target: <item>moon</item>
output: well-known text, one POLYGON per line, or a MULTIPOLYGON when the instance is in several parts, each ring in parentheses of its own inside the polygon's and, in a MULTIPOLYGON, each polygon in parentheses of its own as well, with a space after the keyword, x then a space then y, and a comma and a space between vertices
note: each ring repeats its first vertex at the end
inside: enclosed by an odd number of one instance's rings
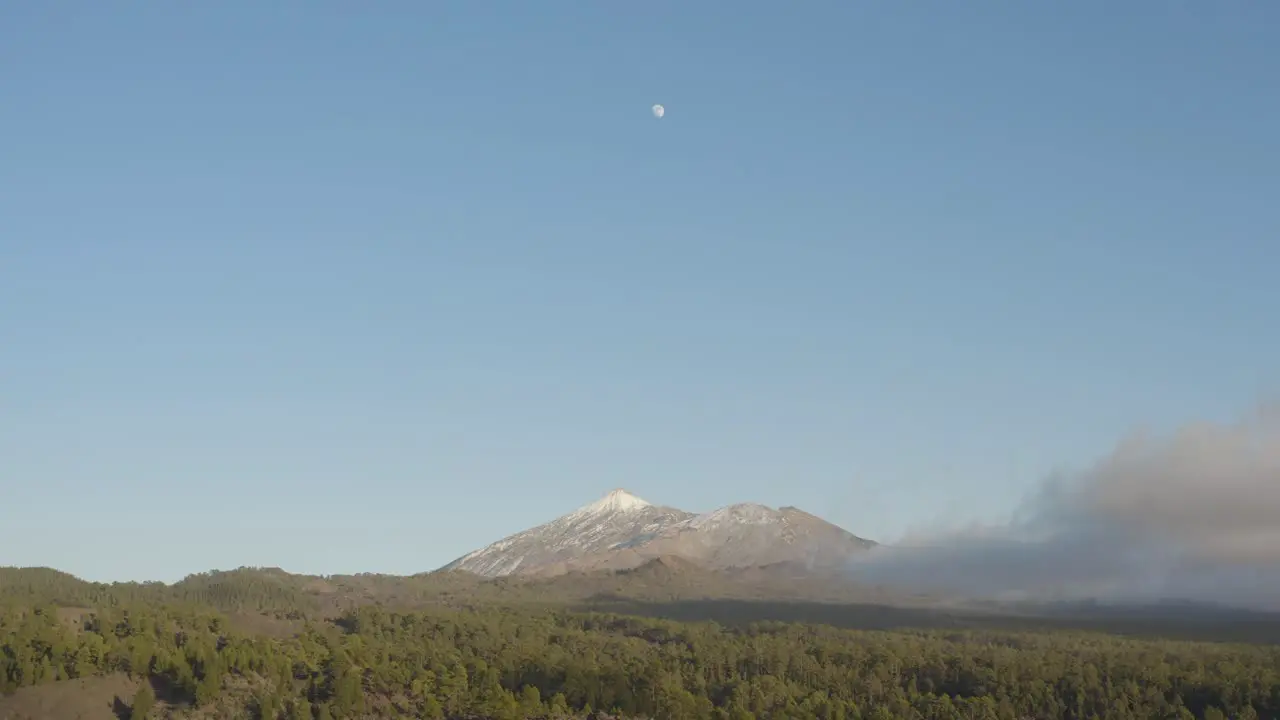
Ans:
POLYGON ((652 105, 652 112, 655 118, 662 118, 665 114, 665 109, 663 105, 659 104, 652 105))

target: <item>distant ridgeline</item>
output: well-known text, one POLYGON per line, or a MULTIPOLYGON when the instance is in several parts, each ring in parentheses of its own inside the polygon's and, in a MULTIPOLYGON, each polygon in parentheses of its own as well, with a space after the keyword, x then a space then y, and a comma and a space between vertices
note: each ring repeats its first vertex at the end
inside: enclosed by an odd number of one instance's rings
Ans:
POLYGON ((311 600, 299 587, 298 576, 292 576, 282 571, 244 568, 232 571, 194 574, 172 585, 156 582, 140 583, 130 582, 98 583, 88 582, 66 573, 46 568, 0 568, 0 600, 12 601, 35 600, 64 606, 113 607, 134 603, 196 603, 227 610, 289 610, 313 609, 311 600))

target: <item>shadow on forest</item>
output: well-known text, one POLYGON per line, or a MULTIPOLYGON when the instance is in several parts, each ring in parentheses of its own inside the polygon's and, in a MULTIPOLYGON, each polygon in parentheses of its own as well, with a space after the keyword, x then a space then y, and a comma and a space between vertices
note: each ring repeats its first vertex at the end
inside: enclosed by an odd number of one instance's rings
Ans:
POLYGON ((118 720, 131 720, 133 714, 131 709, 118 695, 113 698, 111 705, 112 712, 118 720))
MULTIPOLYGON (((155 698, 175 707, 182 706, 189 706, 192 698, 167 678, 162 676, 151 676, 147 681, 151 686, 155 698)), ((134 714, 131 703, 129 704, 117 694, 111 702, 111 710, 118 720, 131 720, 134 714)))
POLYGON ((1023 632, 1072 630, 1099 632, 1136 637, 1221 642, 1280 644, 1280 614, 1191 606, 1132 606, 1126 607, 1082 606, 1069 608, 1048 606, 1035 613, 900 607, 878 604, 842 604, 792 601, 698 600, 651 602, 601 595, 577 605, 577 609, 689 621, 713 621, 728 625, 769 621, 809 623, 864 630, 994 630, 1023 632))
POLYGON ((192 704, 194 700, 193 696, 188 691, 172 681, 169 677, 152 675, 150 681, 155 696, 157 700, 171 706, 187 706, 192 704))

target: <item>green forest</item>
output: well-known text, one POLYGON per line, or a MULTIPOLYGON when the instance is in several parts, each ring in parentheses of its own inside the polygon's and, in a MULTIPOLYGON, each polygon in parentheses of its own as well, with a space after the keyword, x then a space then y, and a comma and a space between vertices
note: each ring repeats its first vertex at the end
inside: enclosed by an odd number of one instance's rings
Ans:
POLYGON ((55 574, 27 574, 22 583, 0 572, 0 688, 7 694, 93 676, 126 675, 139 680, 137 692, 117 702, 116 717, 261 718, 621 718, 828 719, 1272 718, 1280 715, 1280 649, 1275 646, 1128 638, 1094 632, 930 629, 860 630, 799 622, 688 622, 587 611, 546 603, 420 603, 416 608, 369 601, 327 613, 273 581, 205 583, 204 590, 178 592, 167 586, 95 586, 55 574))

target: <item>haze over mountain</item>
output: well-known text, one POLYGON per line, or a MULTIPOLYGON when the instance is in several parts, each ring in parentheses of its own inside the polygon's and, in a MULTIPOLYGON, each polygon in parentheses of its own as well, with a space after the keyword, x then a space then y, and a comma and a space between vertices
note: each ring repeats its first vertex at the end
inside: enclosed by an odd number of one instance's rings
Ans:
POLYGON ((817 570, 837 570, 846 566, 851 558, 877 545, 794 506, 775 509, 753 503, 739 503, 701 514, 650 503, 622 489, 615 489, 600 499, 549 522, 511 535, 463 556, 443 567, 493 577, 516 574, 556 575, 575 570, 621 569, 636 567, 651 559, 672 556, 690 560, 709 568, 724 569, 787 563, 817 570))

